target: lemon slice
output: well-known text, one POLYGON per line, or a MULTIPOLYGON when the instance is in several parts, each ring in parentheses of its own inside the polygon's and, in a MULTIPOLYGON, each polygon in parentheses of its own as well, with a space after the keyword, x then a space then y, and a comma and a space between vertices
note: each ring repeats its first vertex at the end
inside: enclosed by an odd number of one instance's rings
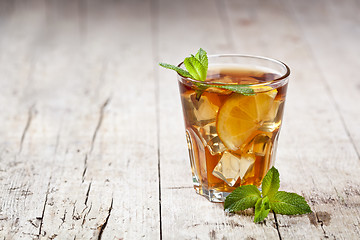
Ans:
POLYGON ((217 120, 217 131, 221 140, 227 148, 234 151, 238 150, 241 146, 254 131, 259 128, 271 109, 275 98, 277 94, 277 90, 267 86, 255 89, 262 92, 257 92, 252 96, 246 96, 234 93, 230 96, 219 110, 217 120))

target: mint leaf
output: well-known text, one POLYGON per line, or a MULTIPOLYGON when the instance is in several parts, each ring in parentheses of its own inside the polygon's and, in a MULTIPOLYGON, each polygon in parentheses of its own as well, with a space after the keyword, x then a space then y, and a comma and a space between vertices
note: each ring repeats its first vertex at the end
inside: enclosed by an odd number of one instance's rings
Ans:
POLYGON ((282 191, 278 191, 270 200, 271 209, 276 213, 280 214, 289 215, 303 214, 312 212, 311 208, 310 208, 305 199, 301 196, 295 193, 293 193, 282 191))
MULTIPOLYGON (((249 85, 242 84, 240 85, 211 85, 214 87, 230 90, 234 92, 239 93, 246 96, 250 96, 255 95, 255 93, 253 89, 249 87, 249 85)), ((220 84, 219 82, 218 84, 220 84)))
POLYGON ((279 172, 275 167, 272 167, 265 176, 262 183, 262 198, 260 191, 253 185, 247 185, 236 188, 235 190, 226 197, 224 205, 225 210, 231 212, 243 210, 251 207, 255 207, 254 221, 255 223, 263 221, 268 215, 271 210, 277 214, 292 215, 311 213, 312 211, 304 198, 298 194, 282 191, 278 191, 280 185, 279 172))
POLYGON ((184 63, 184 64, 186 68, 193 77, 195 80, 204 81, 206 80, 207 72, 207 68, 205 68, 202 64, 197 58, 192 55, 193 56, 185 58, 184 63))
POLYGON ((271 199, 277 193, 280 186, 280 181, 279 174, 278 170, 274 167, 272 167, 267 173, 263 179, 262 184, 262 194, 263 196, 267 196, 271 199))
POLYGON ((208 59, 206 51, 204 51, 201 47, 195 56, 206 69, 207 71, 208 67, 208 59))
POLYGON ((174 70, 184 77, 191 78, 193 78, 191 74, 187 71, 179 67, 169 64, 163 63, 159 63, 159 65, 165 68, 167 68, 173 70, 174 70))
POLYGON ((196 95, 196 99, 199 100, 200 100, 201 96, 203 93, 203 92, 209 87, 204 84, 200 83, 193 83, 199 88, 195 90, 196 95))
POLYGON ((224 205, 225 210, 231 212, 244 210, 248 208, 254 207, 257 201, 261 198, 261 194, 257 187, 253 185, 247 185, 236 188, 232 193, 231 193, 226 197, 224 205))
POLYGON ((205 81, 207 76, 208 64, 208 59, 206 51, 204 51, 201 47, 196 54, 196 56, 192 55, 189 57, 185 58, 184 63, 186 70, 183 69, 170 64, 163 63, 159 63, 160 66, 173 70, 174 70, 180 74, 180 75, 200 81, 205 81))
POLYGON ((266 197, 258 199, 258 200, 255 205, 255 212, 254 221, 255 223, 263 221, 268 215, 270 211, 270 208, 269 199, 266 195, 266 197))

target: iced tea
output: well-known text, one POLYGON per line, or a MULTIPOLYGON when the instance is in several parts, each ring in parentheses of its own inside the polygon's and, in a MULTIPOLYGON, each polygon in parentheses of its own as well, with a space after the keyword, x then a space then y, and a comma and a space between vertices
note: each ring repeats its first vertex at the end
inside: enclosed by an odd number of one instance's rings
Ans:
POLYGON ((277 141, 282 120, 287 84, 287 80, 281 79, 281 72, 274 71, 270 68, 256 66, 256 67, 228 64, 209 66, 206 84, 201 85, 196 81, 179 76, 179 84, 186 130, 186 134, 192 171, 194 186, 198 193, 207 197, 210 201, 221 202, 232 191, 238 186, 250 184, 260 186, 262 179, 274 163, 277 141), (219 84, 229 85, 234 84, 245 84, 254 90, 254 95, 248 96, 218 87, 219 84))

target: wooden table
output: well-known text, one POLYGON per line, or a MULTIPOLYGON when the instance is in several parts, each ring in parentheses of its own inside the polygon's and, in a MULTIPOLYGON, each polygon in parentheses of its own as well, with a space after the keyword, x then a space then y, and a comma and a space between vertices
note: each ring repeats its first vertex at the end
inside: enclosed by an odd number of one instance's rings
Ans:
POLYGON ((0 239, 360 239, 360 2, 356 0, 287 1, 283 0, 256 1, 238 0, 192 0, 180 1, 154 0, 88 1, 22 0, 24 1, 0 1, 0 191, 0 239), (193 191, 178 89, 175 73, 159 68, 158 61, 177 63, 200 47, 206 49, 209 54, 224 53, 241 53, 263 55, 283 60, 292 68, 283 126, 279 144, 276 165, 280 172, 282 190, 297 192, 305 197, 313 210, 313 214, 292 217, 271 214, 263 224, 253 224, 253 211, 236 214, 225 214, 222 204, 211 203, 193 191))

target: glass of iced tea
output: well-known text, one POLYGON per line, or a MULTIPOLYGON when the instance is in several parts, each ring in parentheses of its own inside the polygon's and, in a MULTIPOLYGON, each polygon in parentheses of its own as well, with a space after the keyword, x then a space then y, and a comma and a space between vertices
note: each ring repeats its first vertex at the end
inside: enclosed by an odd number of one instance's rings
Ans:
MULTIPOLYGON (((214 202, 223 202, 226 196, 238 186, 252 184, 260 187, 263 178, 267 172, 274 164, 279 134, 281 126, 287 87, 290 71, 287 65, 277 60, 257 56, 229 54, 225 55, 209 55, 209 65, 207 79, 203 82, 184 77, 178 74, 178 78, 184 117, 188 147, 194 186, 196 192, 214 202), (218 86, 229 86, 232 85, 242 85, 253 90, 251 95, 245 95, 218 86)), ((178 67, 184 67, 182 62, 178 67)))

